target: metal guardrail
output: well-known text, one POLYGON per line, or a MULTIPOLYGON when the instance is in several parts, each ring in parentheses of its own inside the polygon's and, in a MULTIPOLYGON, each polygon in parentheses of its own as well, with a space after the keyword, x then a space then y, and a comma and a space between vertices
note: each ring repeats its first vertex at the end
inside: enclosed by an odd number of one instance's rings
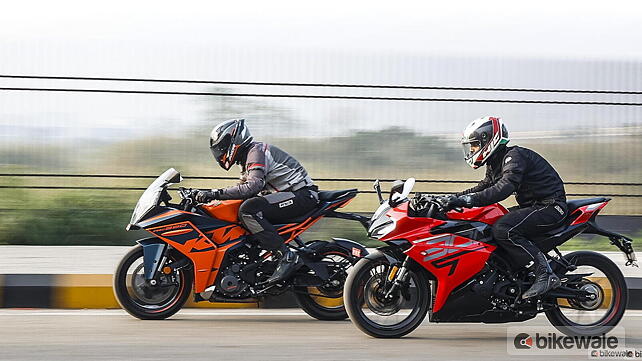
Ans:
MULTIPOLYGON (((135 175, 113 174, 79 174, 43 173, 0 173, 0 178, 6 177, 73 178, 99 178, 122 179, 155 179, 158 175, 135 175)), ((0 185, 0 189, 49 189, 53 190, 57 189, 68 190, 114 190, 137 191, 144 191, 146 187, 106 186, 44 186, 0 185)), ((641 187, 642 183, 616 182, 565 182, 565 185, 592 186, 608 186, 641 187)), ((593 196, 622 197, 641 198, 642 194, 620 193, 570 193, 566 196, 582 196, 589 197, 593 196)), ((418 179, 416 183, 451 184, 475 184, 479 182, 475 180, 455 180, 433 179, 418 179)), ((372 183, 376 179, 358 178, 315 178, 315 181, 322 182, 355 182, 372 183)), ((206 176, 184 176, 183 179, 202 180, 227 180, 238 181, 238 177, 206 176)), ((359 193, 376 193, 372 190, 359 190, 359 193)), ((393 182, 395 179, 380 179, 381 182, 393 182)), ((443 192, 437 191, 430 193, 439 194, 449 194, 453 192, 443 192)))

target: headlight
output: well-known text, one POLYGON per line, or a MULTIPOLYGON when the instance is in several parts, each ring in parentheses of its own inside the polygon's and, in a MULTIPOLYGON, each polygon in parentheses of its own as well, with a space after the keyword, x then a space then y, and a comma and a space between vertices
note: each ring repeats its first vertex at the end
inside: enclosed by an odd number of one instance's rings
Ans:
POLYGON ((162 188, 154 188, 152 189, 147 189, 140 198, 133 212, 130 222, 132 225, 138 222, 154 207, 155 207, 162 191, 162 188))

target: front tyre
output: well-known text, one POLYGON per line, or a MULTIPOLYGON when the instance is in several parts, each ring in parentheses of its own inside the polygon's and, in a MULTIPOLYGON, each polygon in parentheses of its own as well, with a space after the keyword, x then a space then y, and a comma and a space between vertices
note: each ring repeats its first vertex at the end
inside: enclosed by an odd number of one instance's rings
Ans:
POLYGON ((593 336, 608 332, 619 323, 623 316, 628 300, 628 291, 624 276, 616 264, 607 257, 594 252, 584 251, 579 251, 565 255, 564 258, 570 263, 576 265, 577 269, 566 274, 563 278, 570 279, 575 275, 576 281, 562 285, 586 292, 593 298, 580 300, 576 299, 563 299, 559 298, 554 300, 556 307, 545 312, 546 316, 553 326, 565 334, 575 336, 593 336))
POLYGON ((398 338, 410 333, 420 325, 428 312, 430 296, 430 292, 428 280, 423 272, 415 272, 409 269, 407 274, 406 281, 392 293, 388 294, 392 283, 389 280, 389 275, 395 273, 384 255, 380 253, 379 257, 372 259, 364 258, 357 263, 348 277, 344 289, 344 299, 346 310, 352 322, 363 332, 373 337, 382 338, 398 338))
MULTIPOLYGON (((182 308, 192 291, 193 273, 190 269, 178 269, 169 274, 162 274, 157 281, 158 286, 152 286, 145 280, 143 262, 143 249, 142 245, 135 245, 123 258, 117 267, 113 280, 113 285, 115 296, 121 307, 134 317, 141 319, 164 319, 173 315, 182 308)), ((168 259, 166 265, 176 261, 185 256, 172 249, 167 255, 168 259)))

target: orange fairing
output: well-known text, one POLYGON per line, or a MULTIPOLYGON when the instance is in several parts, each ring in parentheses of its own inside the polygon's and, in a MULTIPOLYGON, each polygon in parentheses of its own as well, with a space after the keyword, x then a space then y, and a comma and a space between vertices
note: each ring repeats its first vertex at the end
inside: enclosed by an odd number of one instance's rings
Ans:
POLYGON ((217 273, 217 262, 220 263, 220 259, 226 248, 218 249, 214 243, 189 221, 187 221, 147 229, 152 233, 192 260, 194 267, 195 280, 194 281, 194 288, 197 293, 204 291, 207 286, 213 283, 217 273))
POLYGON ((215 201, 209 204, 206 204, 201 206, 204 211, 214 218, 224 221, 232 223, 239 223, 238 214, 239 208, 243 200, 225 200, 223 201, 215 201))
POLYGON ((244 228, 236 224, 232 224, 227 226, 215 229, 205 233, 217 244, 221 244, 235 239, 239 237, 248 233, 244 228))

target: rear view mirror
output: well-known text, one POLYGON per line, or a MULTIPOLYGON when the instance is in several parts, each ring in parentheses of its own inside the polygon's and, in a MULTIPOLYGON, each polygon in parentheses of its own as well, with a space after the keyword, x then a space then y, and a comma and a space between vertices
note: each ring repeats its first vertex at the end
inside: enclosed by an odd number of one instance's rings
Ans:
POLYGON ((180 183, 182 181, 182 177, 181 177, 180 173, 175 173, 168 181, 168 183, 173 184, 180 183))
POLYGON ((392 197, 394 193, 402 193, 403 188, 404 186, 404 182, 400 180, 395 180, 392 185, 391 187, 390 194, 390 198, 392 197))
POLYGON ((410 178, 403 182, 397 179, 393 184, 390 192, 389 205, 393 207, 400 201, 406 199, 412 190, 415 184, 415 178, 410 178))

